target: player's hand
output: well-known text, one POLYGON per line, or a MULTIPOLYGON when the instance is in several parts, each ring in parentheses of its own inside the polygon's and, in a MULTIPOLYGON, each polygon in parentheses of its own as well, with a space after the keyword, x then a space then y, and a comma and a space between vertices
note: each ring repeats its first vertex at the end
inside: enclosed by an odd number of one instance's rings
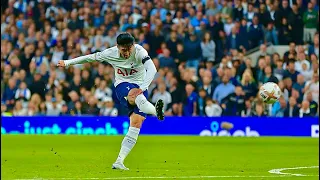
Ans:
POLYGON ((57 66, 60 67, 65 67, 65 64, 63 60, 59 60, 57 66))

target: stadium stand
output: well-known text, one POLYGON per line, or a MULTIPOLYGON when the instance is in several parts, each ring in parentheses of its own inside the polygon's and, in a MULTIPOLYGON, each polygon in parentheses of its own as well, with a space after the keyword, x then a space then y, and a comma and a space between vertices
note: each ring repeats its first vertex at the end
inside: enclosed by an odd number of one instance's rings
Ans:
POLYGON ((65 69, 56 67, 58 60, 67 59, 100 51, 115 45, 117 33, 124 31, 130 32, 136 39, 136 43, 147 49, 159 71, 149 89, 150 101, 154 102, 161 97, 165 102, 167 116, 247 116, 302 117, 319 115, 319 7, 316 0, 236 0, 232 1, 224 0, 138 0, 132 1, 118 0, 9 0, 1 10, 1 115, 26 116, 93 115, 113 116, 126 115, 126 110, 119 105, 115 96, 113 84, 114 72, 110 65, 97 63, 78 65, 65 69), (266 82, 278 83, 284 96, 274 105, 264 105, 257 95, 259 86, 266 82), (290 46, 288 51, 281 55, 276 52, 269 54, 266 44, 290 46), (249 59, 248 51, 259 48, 257 59, 249 59))

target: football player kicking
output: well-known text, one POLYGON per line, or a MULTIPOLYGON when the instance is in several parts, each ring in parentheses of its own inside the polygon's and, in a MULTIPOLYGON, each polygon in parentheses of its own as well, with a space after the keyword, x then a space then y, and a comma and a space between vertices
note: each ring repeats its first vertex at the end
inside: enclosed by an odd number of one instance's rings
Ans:
POLYGON ((151 83, 157 71, 153 62, 146 51, 142 46, 135 44, 134 37, 128 33, 122 33, 117 36, 117 45, 100 52, 78 57, 70 60, 60 60, 56 66, 65 67, 72 65, 98 61, 99 62, 107 62, 112 65, 115 71, 115 83, 114 83, 116 95, 121 104, 129 109, 130 126, 128 132, 122 142, 120 151, 115 163, 112 165, 112 169, 130 170, 124 166, 123 162, 133 148, 137 141, 141 126, 146 117, 146 114, 156 115, 159 120, 163 120, 164 118, 163 100, 158 100, 155 105, 152 104, 147 100, 148 94, 147 88, 151 83))

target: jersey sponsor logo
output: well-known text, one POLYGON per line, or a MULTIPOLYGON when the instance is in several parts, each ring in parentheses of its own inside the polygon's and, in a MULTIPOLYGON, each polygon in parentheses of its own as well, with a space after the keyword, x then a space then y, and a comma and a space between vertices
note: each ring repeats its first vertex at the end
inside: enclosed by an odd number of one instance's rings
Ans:
POLYGON ((137 70, 133 69, 122 69, 124 70, 118 69, 117 72, 117 74, 124 76, 127 76, 132 75, 138 72, 137 70))

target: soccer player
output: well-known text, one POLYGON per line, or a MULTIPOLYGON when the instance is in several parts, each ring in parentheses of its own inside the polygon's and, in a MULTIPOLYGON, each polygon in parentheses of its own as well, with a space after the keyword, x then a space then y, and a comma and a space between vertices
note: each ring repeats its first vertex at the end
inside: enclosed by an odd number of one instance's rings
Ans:
POLYGON ((155 115, 159 120, 163 120, 164 118, 163 100, 158 100, 155 105, 151 104, 147 99, 148 95, 147 89, 154 77, 157 71, 153 62, 145 49, 141 46, 134 43, 134 37, 128 33, 122 33, 117 36, 117 45, 100 52, 79 57, 69 60, 60 60, 56 66, 65 67, 72 65, 98 61, 99 62, 103 62, 105 61, 112 65, 115 70, 115 81, 116 95, 122 105, 129 109, 130 126, 128 132, 122 142, 120 151, 117 160, 112 166, 113 169, 130 170, 124 166, 123 162, 136 143, 140 130, 142 124, 145 119, 147 114, 155 115))

